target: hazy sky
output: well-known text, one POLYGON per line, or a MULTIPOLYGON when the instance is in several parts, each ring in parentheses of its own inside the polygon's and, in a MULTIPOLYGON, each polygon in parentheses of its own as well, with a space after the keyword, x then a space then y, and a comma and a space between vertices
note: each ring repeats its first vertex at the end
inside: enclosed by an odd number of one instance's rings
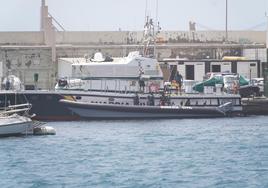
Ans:
MULTIPOLYGON (((76 31, 83 30, 88 31, 95 30, 117 30, 120 28, 123 30, 142 30, 144 23, 146 0, 46 0, 46 3, 49 7, 49 12, 63 25, 66 30, 72 30, 76 31)), ((191 20, 197 22, 197 30, 225 30, 225 0, 158 0, 158 16, 162 30, 188 30, 188 24, 191 20)), ((2 0, 0 8, 0 31, 34 31, 39 30, 40 20, 40 10, 41 0, 2 0)), ((228 0, 229 8, 229 30, 245 30, 249 29, 256 30, 262 30, 266 29, 266 20, 265 13, 267 10, 268 0, 228 0)), ((156 0, 148 0, 148 12, 154 19, 156 16, 156 0)))

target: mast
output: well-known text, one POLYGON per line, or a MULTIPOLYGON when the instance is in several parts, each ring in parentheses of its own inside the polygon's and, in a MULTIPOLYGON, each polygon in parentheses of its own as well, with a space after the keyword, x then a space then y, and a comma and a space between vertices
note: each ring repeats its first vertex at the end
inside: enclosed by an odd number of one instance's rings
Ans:
POLYGON ((156 0, 156 16, 155 21, 156 19, 156 24, 158 24, 158 0, 156 0))
POLYGON ((228 39, 228 0, 226 0, 226 13, 225 22, 226 20, 225 27, 225 40, 227 43, 228 39))
MULTIPOLYGON (((144 42, 144 46, 143 55, 145 56, 156 57, 156 37, 158 33, 159 33, 161 28, 160 28, 158 20, 158 0, 156 0, 156 22, 154 23, 153 19, 146 15, 144 29, 144 36, 143 34, 144 42), (151 52, 150 50, 151 48, 151 52)), ((147 0, 146 2, 146 13, 147 11, 147 0)))
POLYGON ((147 19, 147 13, 148 9, 147 11, 148 5, 148 0, 146 0, 145 10, 145 14, 144 17, 145 15, 144 19, 145 18, 144 22, 146 23, 147 19))
MULTIPOLYGON (((152 55, 150 51, 150 47, 152 43, 155 45, 155 39, 154 35, 155 35, 154 29, 154 25, 153 20, 151 17, 150 19, 148 15, 146 18, 146 22, 144 28, 144 49, 143 54, 144 56, 148 56, 152 55)), ((154 56, 154 53, 153 54, 154 56)))

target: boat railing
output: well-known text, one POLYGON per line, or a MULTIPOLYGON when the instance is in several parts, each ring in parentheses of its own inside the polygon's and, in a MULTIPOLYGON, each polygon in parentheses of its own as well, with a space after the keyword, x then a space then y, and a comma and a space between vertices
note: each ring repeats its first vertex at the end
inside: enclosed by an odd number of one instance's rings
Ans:
POLYGON ((8 106, 7 109, 12 109, 26 107, 30 108, 33 106, 29 103, 24 103, 26 104, 11 105, 8 106))
POLYGON ((1 108, 0 115, 1 116, 5 116, 14 114, 18 113, 19 115, 20 113, 28 116, 28 114, 32 106, 31 104, 27 103, 23 104, 15 105, 11 105, 7 107, 1 108))

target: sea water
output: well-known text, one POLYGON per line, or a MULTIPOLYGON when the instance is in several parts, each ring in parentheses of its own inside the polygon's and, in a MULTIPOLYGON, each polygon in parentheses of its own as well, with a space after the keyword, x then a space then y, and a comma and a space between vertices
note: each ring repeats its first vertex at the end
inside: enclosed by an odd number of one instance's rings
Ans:
POLYGON ((0 187, 91 187, 169 187, 180 187, 184 188, 191 187, 215 188, 219 187, 238 188, 250 187, 263 188, 268 187, 268 117, 260 116, 239 118, 199 119, 165 120, 123 121, 52 122, 46 124, 57 129, 57 136, 39 136, 13 137, 0 139, 0 187))

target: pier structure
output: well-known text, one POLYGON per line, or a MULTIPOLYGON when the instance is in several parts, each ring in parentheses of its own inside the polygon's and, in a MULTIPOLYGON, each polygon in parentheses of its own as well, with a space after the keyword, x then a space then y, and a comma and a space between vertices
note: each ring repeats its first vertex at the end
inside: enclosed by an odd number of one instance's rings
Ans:
MULTIPOLYGON (((125 56, 131 51, 138 51, 142 52, 143 44, 143 31, 66 31, 62 25, 50 14, 44 0, 41 0, 41 12, 40 31, 22 32, 0 32, 0 77, 4 77, 9 74, 13 74, 19 77, 25 85, 29 86, 37 84, 38 89, 53 89, 57 79, 57 59, 64 57, 79 57, 90 56, 97 51, 101 51, 104 55, 115 56, 125 56), (37 83, 33 76, 38 75, 37 83)), ((186 58, 189 60, 214 59, 220 60, 225 56, 244 56, 249 60, 258 60, 262 63, 267 62, 266 43, 266 31, 228 31, 228 41, 225 40, 226 35, 225 31, 191 31, 161 31, 157 39, 155 48, 156 52, 156 57, 160 60, 167 58, 186 58)))

